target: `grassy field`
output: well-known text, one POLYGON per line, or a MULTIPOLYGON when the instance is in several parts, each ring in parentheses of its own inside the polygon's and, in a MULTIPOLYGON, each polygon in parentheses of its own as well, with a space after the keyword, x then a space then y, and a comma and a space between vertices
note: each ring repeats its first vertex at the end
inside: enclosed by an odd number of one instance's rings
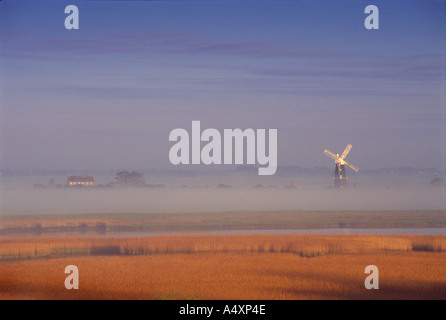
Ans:
POLYGON ((200 231, 245 230, 277 230, 337 228, 419 228, 446 227, 446 211, 291 211, 270 211, 266 212, 233 212, 166 214, 95 214, 20 216, 0 216, 0 235, 21 234, 89 233, 155 232, 200 231))
POLYGON ((446 299, 446 236, 425 236, 403 235, 388 236, 368 235, 295 235, 261 234, 201 235, 170 235, 124 238, 90 237, 0 237, 0 299, 446 299), (364 267, 371 264, 379 267, 380 290, 365 290, 364 285, 364 267), (73 264, 79 268, 80 290, 66 290, 64 286, 64 267, 73 264))

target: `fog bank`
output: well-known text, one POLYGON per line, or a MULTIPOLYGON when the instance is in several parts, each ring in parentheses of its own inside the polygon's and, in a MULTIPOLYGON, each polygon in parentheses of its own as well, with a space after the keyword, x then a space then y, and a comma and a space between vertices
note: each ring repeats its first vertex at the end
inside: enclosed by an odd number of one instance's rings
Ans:
POLYGON ((230 188, 204 187, 187 188, 175 187, 153 188, 63 188, 48 189, 22 188, 2 188, 0 208, 1 215, 24 215, 102 213, 171 213, 206 212, 268 210, 379 210, 444 210, 446 206, 446 194, 444 189, 438 189, 427 186, 414 186, 376 188, 372 187, 350 188, 345 189, 323 188, 293 188, 265 187, 261 188, 235 187, 230 188))

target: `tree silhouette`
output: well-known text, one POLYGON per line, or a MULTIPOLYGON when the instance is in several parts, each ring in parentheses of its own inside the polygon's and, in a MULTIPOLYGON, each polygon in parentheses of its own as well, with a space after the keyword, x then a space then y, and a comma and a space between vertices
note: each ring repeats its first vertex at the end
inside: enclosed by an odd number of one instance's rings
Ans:
POLYGON ((115 178, 117 181, 117 185, 121 187, 129 186, 133 186, 140 187, 145 185, 145 181, 142 174, 134 171, 130 172, 126 171, 120 171, 122 172, 118 172, 116 177, 115 178))

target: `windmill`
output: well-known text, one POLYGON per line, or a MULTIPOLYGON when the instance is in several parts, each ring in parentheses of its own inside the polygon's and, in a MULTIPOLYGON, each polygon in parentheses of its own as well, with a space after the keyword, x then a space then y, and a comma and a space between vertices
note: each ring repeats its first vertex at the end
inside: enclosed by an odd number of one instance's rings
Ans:
POLYGON ((335 187, 345 187, 347 184, 347 179, 346 175, 345 166, 346 165, 353 169, 354 171, 359 172, 359 168, 358 168, 352 164, 344 160, 347 155, 351 149, 353 145, 349 144, 348 144, 345 149, 341 156, 339 154, 335 154, 326 149, 324 151, 325 154, 335 160, 334 183, 335 187))

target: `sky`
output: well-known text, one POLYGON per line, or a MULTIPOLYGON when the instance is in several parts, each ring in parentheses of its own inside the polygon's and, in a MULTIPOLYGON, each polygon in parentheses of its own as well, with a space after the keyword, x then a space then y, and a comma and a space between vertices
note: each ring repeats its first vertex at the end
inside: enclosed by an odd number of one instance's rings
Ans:
POLYGON ((446 52, 446 2, 441 0, 261 1, 43 1, 3 0, 0 4, 0 169, 69 169, 88 170, 126 168, 132 169, 175 168, 169 161, 169 133, 177 127, 190 131, 192 120, 201 120, 201 128, 232 129, 278 129, 278 166, 331 167, 333 161, 322 153, 325 148, 340 154, 349 142, 354 146, 346 160, 363 169, 410 166, 445 170, 446 150, 445 56, 446 52), (79 7, 79 30, 68 30, 64 28, 65 8, 69 3, 79 7), (379 30, 366 30, 364 9, 370 3, 379 7, 379 30))

